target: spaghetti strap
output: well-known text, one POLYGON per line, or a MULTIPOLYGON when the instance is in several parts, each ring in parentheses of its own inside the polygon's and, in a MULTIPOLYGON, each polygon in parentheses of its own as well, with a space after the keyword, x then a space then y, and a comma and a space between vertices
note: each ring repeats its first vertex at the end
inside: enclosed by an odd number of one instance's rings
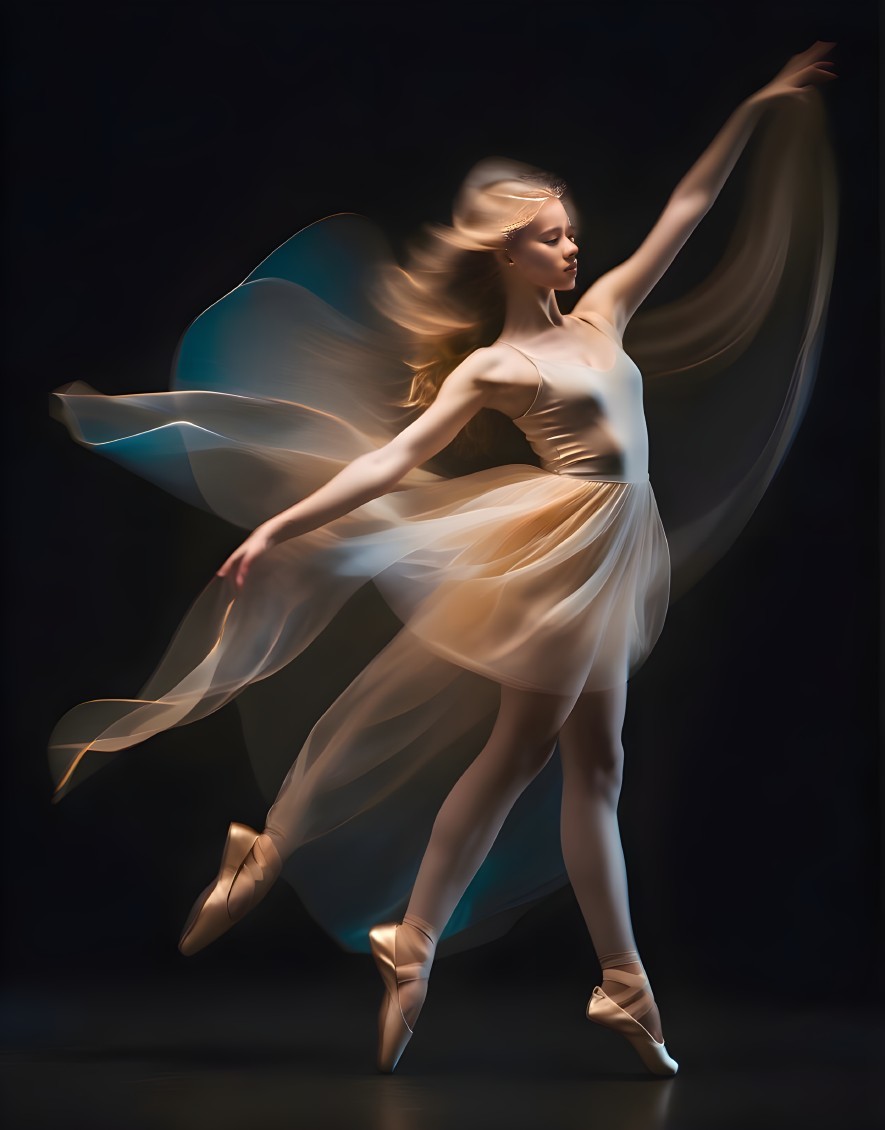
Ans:
POLYGON ((621 348, 623 348, 623 335, 618 333, 617 327, 608 319, 603 315, 597 311, 593 311, 592 316, 586 313, 582 314, 572 313, 570 316, 584 322, 600 332, 605 336, 616 343, 621 348), (600 326, 597 321, 602 323, 600 326))
POLYGON ((534 398, 526 412, 511 419, 516 420, 522 420, 531 413, 535 407, 539 399, 544 383, 542 374, 534 358, 533 358, 511 343, 499 337, 498 341, 509 346, 514 349, 533 365, 538 376, 538 384, 534 398))

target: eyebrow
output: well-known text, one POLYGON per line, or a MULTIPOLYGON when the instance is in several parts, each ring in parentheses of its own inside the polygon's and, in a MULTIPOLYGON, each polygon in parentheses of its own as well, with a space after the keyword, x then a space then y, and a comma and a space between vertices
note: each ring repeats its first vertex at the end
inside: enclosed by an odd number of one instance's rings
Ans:
MULTIPOLYGON (((560 230, 560 225, 555 225, 543 230, 538 234, 543 235, 550 233, 551 232, 560 230)), ((576 225, 572 222, 569 222, 567 226, 568 227, 575 229, 576 225)))

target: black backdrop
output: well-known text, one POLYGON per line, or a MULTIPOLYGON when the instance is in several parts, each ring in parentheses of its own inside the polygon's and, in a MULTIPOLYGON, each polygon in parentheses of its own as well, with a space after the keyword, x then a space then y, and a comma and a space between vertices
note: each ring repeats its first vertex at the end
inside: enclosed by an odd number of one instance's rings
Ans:
MULTIPOLYGON (((47 412, 49 390, 79 378, 108 393, 164 390, 182 330, 292 232, 338 210, 365 212, 387 229, 396 248, 426 219, 446 219, 453 190, 473 160, 496 151, 553 168, 570 182, 583 217, 585 282, 633 250, 674 186, 737 103, 815 39, 835 39, 839 79, 825 90, 840 167, 842 202, 839 256, 817 386, 796 442, 739 542, 693 591, 672 606, 657 650, 631 685, 625 734, 627 769, 620 811, 639 946, 653 967, 687 983, 712 977, 739 990, 783 967, 800 997, 833 991, 829 973, 840 956, 871 975, 879 923, 877 420, 878 416, 877 11, 873 3, 355 5, 335 4, 19 5, 7 12, 4 56, 6 189, 4 213, 6 580, 4 807, 7 979, 15 984, 85 976, 173 977, 191 969, 175 948, 190 902, 213 873, 229 819, 260 823, 265 810, 246 757, 235 706, 131 750, 52 807, 44 746, 55 718, 80 700, 132 695, 148 676, 189 603, 243 534, 76 445, 47 412)), ((199 961, 219 971, 253 962, 294 979, 346 960, 285 887, 199 961)), ((591 948, 568 888, 475 959, 494 973, 518 967, 554 934, 563 967, 593 969, 591 948)), ((703 270, 703 249, 688 247, 648 301, 663 301, 703 270)))

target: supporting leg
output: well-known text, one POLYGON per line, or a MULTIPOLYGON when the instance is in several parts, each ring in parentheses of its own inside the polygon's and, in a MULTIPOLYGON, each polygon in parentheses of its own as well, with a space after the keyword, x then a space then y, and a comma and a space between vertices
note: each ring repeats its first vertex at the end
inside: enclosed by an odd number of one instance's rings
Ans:
POLYGON ((624 753, 621 739, 627 692, 627 684, 608 690, 581 695, 559 733, 559 742, 563 773, 563 793, 561 815, 561 843, 567 871, 603 971, 602 989, 647 1028, 658 1041, 662 1039, 660 1017, 650 989, 636 990, 605 976, 605 969, 618 968, 630 973, 644 973, 634 937, 629 906, 627 875, 617 816, 622 781, 624 753))

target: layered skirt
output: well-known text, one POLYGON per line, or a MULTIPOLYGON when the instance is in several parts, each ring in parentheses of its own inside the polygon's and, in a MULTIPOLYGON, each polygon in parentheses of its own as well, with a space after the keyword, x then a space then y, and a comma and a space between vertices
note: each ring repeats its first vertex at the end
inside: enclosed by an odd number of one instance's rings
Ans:
MULTIPOLYGON (((196 721, 236 698, 256 775, 270 801, 280 788, 274 827, 283 819, 290 856, 283 871, 315 918, 348 950, 366 951, 369 926, 404 909, 437 811, 448 791, 485 742, 499 705, 500 685, 568 697, 621 685, 643 664, 661 632, 668 606, 670 573, 667 542, 650 482, 612 482, 561 475, 514 463, 447 479, 428 474, 312 532, 279 543, 255 560, 239 592, 231 579, 213 576, 188 610, 149 681, 133 699, 99 699, 77 705, 57 721, 49 748, 58 797, 114 754, 167 729, 196 721), (311 646, 333 621, 345 648, 360 648, 365 625, 358 597, 369 584, 391 612, 392 633, 316 720, 300 750, 287 745, 291 714, 322 700, 330 660, 311 666, 311 646), (293 684, 289 665, 301 658, 293 684), (279 772, 288 747, 288 774, 279 772)), ((448 950, 496 936, 537 899, 567 882, 559 844, 560 770, 554 758, 523 794, 443 935, 448 950)), ((89 411, 123 411, 122 398, 94 397, 65 393, 69 421, 88 415, 75 396, 89 400, 89 411)))

